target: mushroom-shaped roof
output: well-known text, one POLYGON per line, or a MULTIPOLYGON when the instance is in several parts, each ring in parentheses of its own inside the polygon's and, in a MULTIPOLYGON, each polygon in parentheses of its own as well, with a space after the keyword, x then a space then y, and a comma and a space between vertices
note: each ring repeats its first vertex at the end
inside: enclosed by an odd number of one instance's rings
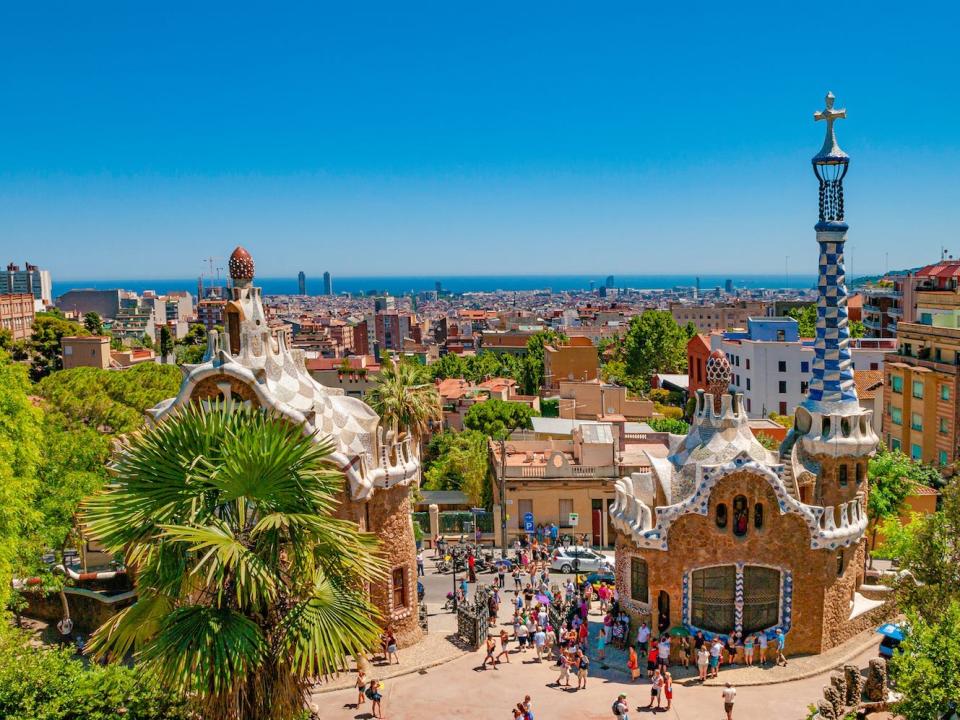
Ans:
POLYGON ((230 256, 228 265, 229 269, 230 277, 235 280, 252 280, 254 276, 254 262, 252 257, 246 249, 238 245, 230 256))

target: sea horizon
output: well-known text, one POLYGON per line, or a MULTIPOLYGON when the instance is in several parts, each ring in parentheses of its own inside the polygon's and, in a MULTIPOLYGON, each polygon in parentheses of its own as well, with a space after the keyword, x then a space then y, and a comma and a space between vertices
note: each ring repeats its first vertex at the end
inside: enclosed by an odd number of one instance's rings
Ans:
MULTIPOLYGON (((606 276, 591 275, 500 275, 373 276, 333 276, 333 290, 335 294, 348 292, 352 294, 374 292, 396 295, 435 290, 437 281, 443 290, 455 293, 540 290, 565 291, 589 290, 591 281, 596 289, 605 284, 606 276)), ((814 289, 816 274, 783 275, 777 274, 702 275, 688 274, 635 274, 615 276, 613 287, 640 290, 668 289, 676 287, 694 287, 699 277, 700 290, 704 292, 723 287, 729 279, 737 289, 814 289)), ((55 298, 72 289, 118 289, 140 293, 150 289, 159 294, 186 290, 195 293, 198 280, 182 278, 113 278, 96 280, 82 279, 64 279, 53 282, 53 293, 55 298)), ((298 295, 298 281, 296 276, 288 277, 257 277, 255 284, 261 287, 265 295, 298 295)), ((306 295, 321 295, 323 287, 322 276, 307 276, 306 295)), ((204 279, 205 287, 210 285, 209 280, 204 279)))

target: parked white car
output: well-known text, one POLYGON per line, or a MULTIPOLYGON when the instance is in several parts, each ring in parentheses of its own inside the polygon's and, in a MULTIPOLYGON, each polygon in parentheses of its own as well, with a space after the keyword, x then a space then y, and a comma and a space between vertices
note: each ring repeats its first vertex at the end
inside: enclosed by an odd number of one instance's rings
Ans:
POLYGON ((592 549, 581 546, 572 546, 557 548, 553 553, 551 560, 551 569, 564 573, 581 572, 593 572, 605 567, 609 564, 607 558, 592 549))

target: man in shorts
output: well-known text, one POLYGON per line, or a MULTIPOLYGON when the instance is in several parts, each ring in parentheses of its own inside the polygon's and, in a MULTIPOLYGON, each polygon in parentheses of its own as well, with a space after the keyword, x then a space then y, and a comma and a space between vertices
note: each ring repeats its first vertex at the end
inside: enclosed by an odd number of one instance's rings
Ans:
POLYGON ((576 659, 578 664, 577 667, 578 689, 586 689, 586 683, 588 675, 590 661, 587 655, 582 650, 578 650, 577 657, 576 659))
POLYGON ((713 678, 717 677, 723 645, 722 641, 718 638, 714 638, 710 648, 710 652, 709 667, 713 678))
POLYGON ((736 688, 731 685, 728 681, 722 691, 722 696, 727 720, 732 720, 732 715, 734 706, 734 702, 736 694, 736 688))
POLYGON ((625 694, 620 694, 614 703, 612 709, 615 715, 618 720, 629 720, 628 715, 628 704, 625 694))

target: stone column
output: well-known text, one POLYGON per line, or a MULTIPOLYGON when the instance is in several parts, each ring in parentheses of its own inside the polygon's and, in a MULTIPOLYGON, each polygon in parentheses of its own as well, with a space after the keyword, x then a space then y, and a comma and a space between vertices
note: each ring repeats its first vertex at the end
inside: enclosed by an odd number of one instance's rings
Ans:
POLYGON ((439 507, 435 504, 431 504, 428 508, 429 515, 430 541, 431 547, 435 548, 434 542, 439 533, 439 507))

